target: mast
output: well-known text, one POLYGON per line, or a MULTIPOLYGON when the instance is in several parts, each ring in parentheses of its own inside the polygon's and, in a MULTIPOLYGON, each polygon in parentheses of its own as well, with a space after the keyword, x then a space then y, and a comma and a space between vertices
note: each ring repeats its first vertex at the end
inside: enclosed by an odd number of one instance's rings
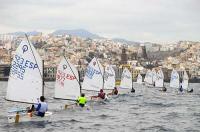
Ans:
POLYGON ((42 96, 44 96, 44 84, 45 86, 44 79, 44 60, 42 60, 42 73, 43 71, 42 78, 42 96))

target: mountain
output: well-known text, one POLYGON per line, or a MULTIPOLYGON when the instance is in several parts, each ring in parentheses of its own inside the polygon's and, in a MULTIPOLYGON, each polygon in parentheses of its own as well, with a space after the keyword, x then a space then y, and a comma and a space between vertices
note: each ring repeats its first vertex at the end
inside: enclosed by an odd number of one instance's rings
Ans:
POLYGON ((10 35, 22 36, 26 34, 28 35, 35 36, 41 34, 41 32, 35 31, 26 32, 18 31, 20 32, 8 33, 10 35))
POLYGON ((125 39, 119 38, 113 38, 112 40, 115 42, 126 43, 124 44, 134 45, 138 45, 139 47, 140 43, 141 42, 130 41, 125 39))
POLYGON ((63 35, 68 34, 69 35, 81 37, 85 38, 89 38, 94 39, 101 38, 101 37, 95 34, 89 32, 89 31, 82 29, 76 29, 74 30, 57 30, 52 33, 54 35, 63 35))

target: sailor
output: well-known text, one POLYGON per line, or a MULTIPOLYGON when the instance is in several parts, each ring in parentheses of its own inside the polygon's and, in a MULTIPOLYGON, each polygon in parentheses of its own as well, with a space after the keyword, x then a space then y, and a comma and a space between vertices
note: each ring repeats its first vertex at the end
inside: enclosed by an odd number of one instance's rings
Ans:
POLYGON ((165 88, 164 86, 162 89, 163 92, 166 92, 167 90, 166 86, 165 88))
POLYGON ((98 98, 105 99, 106 98, 106 94, 104 93, 103 89, 100 89, 100 93, 99 91, 98 96, 92 96, 91 99, 94 98, 98 98))
POLYGON ((135 89, 133 87, 131 90, 131 93, 135 93, 135 89))
POLYGON ((40 97, 40 102, 36 105, 32 105, 32 110, 35 109, 36 113, 35 111, 35 115, 42 117, 46 116, 45 115, 45 111, 46 113, 48 109, 48 106, 46 102, 43 101, 45 101, 45 97, 43 96, 40 97))
POLYGON ((187 90, 188 93, 192 93, 193 92, 193 88, 189 90, 187 90))
POLYGON ((111 93, 107 94, 110 95, 118 95, 118 91, 117 87, 114 87, 114 88, 111 93))
POLYGON ((182 92, 183 91, 182 84, 181 82, 180 85, 179 91, 182 92))
POLYGON ((87 100, 84 93, 81 93, 81 97, 79 97, 77 101, 80 107, 84 107, 87 102, 87 100))

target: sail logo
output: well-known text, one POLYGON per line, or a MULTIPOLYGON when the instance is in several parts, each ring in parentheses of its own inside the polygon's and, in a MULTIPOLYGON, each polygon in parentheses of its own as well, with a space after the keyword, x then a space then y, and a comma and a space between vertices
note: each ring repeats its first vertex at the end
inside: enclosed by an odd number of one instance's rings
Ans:
POLYGON ((63 65, 63 68, 64 70, 67 69, 67 65, 63 65))
POLYGON ((26 72, 26 69, 30 69, 35 70, 33 69, 38 68, 38 65, 37 64, 25 59, 22 57, 16 54, 13 60, 11 68, 11 72, 10 70, 11 74, 9 75, 14 76, 15 76, 20 79, 23 80, 25 72, 26 72))
POLYGON ((28 51, 28 46, 27 45, 23 45, 22 50, 24 54, 26 51, 28 51))
POLYGON ((90 66, 88 66, 86 70, 86 76, 90 79, 92 79, 95 73, 96 74, 100 74, 100 71, 98 71, 92 67, 90 66))

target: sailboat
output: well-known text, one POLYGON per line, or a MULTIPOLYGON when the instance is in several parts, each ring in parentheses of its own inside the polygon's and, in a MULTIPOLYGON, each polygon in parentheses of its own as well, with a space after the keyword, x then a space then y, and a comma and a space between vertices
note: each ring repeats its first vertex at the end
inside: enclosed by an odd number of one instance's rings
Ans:
POLYGON ((104 87, 103 71, 104 71, 103 67, 99 62, 97 59, 97 58, 94 57, 91 61, 87 67, 84 78, 82 85, 82 90, 85 94, 86 92, 86 96, 89 97, 97 95, 97 92, 99 92, 101 88, 102 90, 104 87))
POLYGON ((182 87, 185 91, 189 92, 193 92, 193 91, 192 87, 190 90, 189 87, 189 78, 187 73, 184 69, 184 73, 182 83, 182 87))
MULTIPOLYGON (((44 95, 44 91, 43 72, 43 65, 41 57, 39 55, 32 44, 29 41, 27 35, 27 40, 23 40, 20 44, 16 50, 15 54, 12 61, 8 83, 7 90, 6 100, 20 103, 38 103, 39 101, 40 96, 44 95)), ((36 117, 31 117, 25 112, 27 111, 22 111, 21 109, 15 108, 15 110, 10 110, 8 114, 8 123, 17 122, 29 121, 36 118, 36 117)), ((44 116, 49 116, 53 114, 50 112, 46 112, 44 116)), ((37 118, 42 119, 38 117, 37 117, 37 118)))
MULTIPOLYGON (((54 97, 57 99, 63 99, 67 100, 76 101, 80 95, 81 91, 81 86, 79 80, 79 75, 78 71, 75 66, 68 61, 64 56, 58 66, 56 76, 55 89, 55 93, 54 97)), ((69 106, 73 104, 69 104, 65 106, 69 106)))
POLYGON ((156 76, 155 83, 155 87, 159 88, 163 88, 164 86, 164 75, 161 69, 157 71, 156 76))
POLYGON ((174 88, 179 89, 180 85, 179 75, 177 71, 174 69, 173 68, 171 75, 170 83, 170 87, 174 88))
POLYGON ((153 85, 153 74, 151 70, 149 69, 146 73, 144 80, 145 81, 145 85, 152 87, 153 85))
POLYGON ((137 82, 138 84, 142 84, 143 82, 142 83, 142 78, 141 74, 138 74, 137 78, 137 82))
POLYGON ((112 93, 110 92, 114 89, 115 85, 115 72, 113 68, 111 67, 113 66, 108 65, 105 67, 104 76, 104 92, 108 93, 112 93))
POLYGON ((119 89, 119 93, 122 94, 130 92, 133 87, 132 76, 131 72, 126 68, 124 68, 122 73, 120 85, 119 89))

